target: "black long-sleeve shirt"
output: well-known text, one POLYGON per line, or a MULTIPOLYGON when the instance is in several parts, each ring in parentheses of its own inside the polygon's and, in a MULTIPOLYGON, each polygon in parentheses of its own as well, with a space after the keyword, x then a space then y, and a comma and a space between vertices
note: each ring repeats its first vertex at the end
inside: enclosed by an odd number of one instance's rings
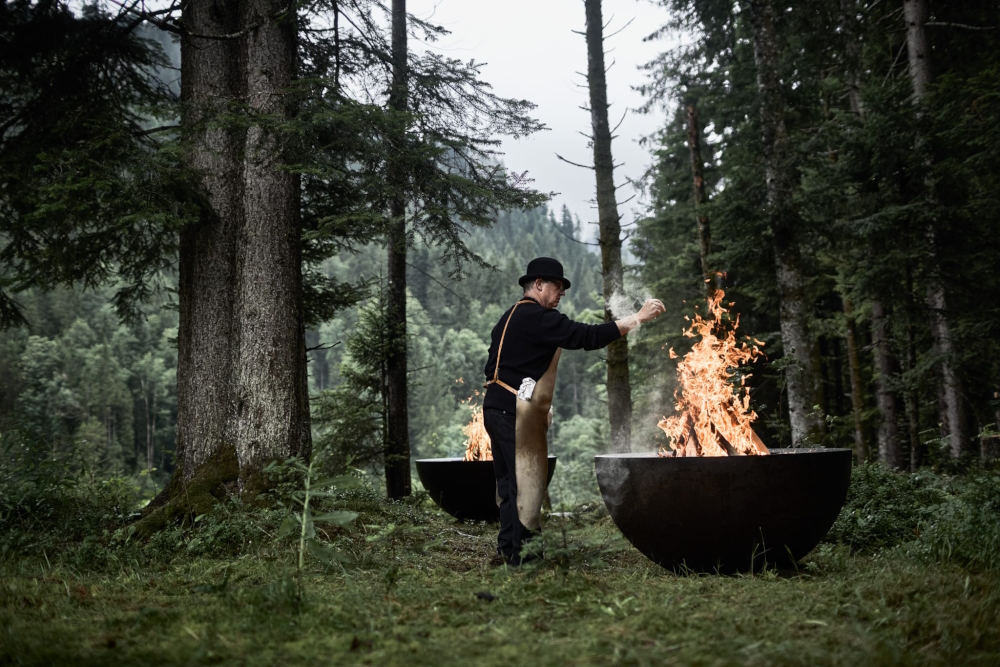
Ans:
MULTIPOLYGON (((554 309, 544 307, 532 299, 519 305, 511 318, 504 337, 500 360, 499 379, 517 390, 524 378, 529 377, 536 381, 546 372, 557 348, 593 350, 601 349, 622 336, 614 321, 593 325, 576 322, 554 309)), ((483 408, 493 408, 513 412, 516 405, 515 395, 501 386, 492 383, 487 389, 483 408)), ((484 370, 487 382, 493 379, 496 366, 497 352, 511 309, 507 310, 492 331, 488 359, 484 370)))

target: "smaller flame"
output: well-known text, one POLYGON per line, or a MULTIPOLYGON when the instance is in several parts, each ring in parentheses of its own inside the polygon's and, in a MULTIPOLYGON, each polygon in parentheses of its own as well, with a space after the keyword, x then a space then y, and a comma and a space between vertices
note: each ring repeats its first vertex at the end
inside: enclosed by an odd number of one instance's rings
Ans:
MULTIPOLYGON (((718 289, 709 301, 709 319, 696 314, 690 327, 683 332, 686 337, 702 336, 677 365, 679 387, 674 393, 676 414, 660 420, 658 425, 668 437, 671 449, 660 448, 660 456, 702 456, 765 455, 770 453, 750 426, 758 416, 750 407, 749 389, 745 385, 746 375, 740 377, 739 388, 734 392, 731 380, 735 369, 761 355, 762 342, 752 338, 752 345, 737 342, 735 331, 739 327, 738 316, 730 329, 726 329, 723 317, 729 311, 721 305, 725 293, 718 289)), ((670 359, 677 358, 676 352, 669 349, 670 359)))
POLYGON ((487 461, 493 459, 490 439, 484 425, 483 412, 481 406, 472 406, 472 419, 463 429, 463 433, 467 436, 464 461, 487 461))

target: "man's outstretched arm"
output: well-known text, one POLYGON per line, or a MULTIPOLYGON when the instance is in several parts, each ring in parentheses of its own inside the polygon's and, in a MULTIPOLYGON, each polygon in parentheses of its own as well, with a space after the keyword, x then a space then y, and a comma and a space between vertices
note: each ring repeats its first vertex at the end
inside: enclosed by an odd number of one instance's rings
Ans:
POLYGON ((661 301, 657 299, 648 299, 637 313, 616 321, 618 327, 620 332, 623 336, 643 323, 651 321, 665 312, 665 308, 661 301))

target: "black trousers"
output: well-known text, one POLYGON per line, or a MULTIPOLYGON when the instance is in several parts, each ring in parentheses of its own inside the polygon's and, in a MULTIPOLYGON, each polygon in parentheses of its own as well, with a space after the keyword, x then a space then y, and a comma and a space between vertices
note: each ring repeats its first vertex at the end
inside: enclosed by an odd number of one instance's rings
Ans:
POLYGON ((493 408, 484 410, 484 426, 490 438, 498 493, 500 497, 500 526, 496 551, 512 564, 519 565, 530 558, 522 558, 521 549, 529 541, 538 534, 521 524, 517 509, 517 483, 515 471, 515 414, 493 408))

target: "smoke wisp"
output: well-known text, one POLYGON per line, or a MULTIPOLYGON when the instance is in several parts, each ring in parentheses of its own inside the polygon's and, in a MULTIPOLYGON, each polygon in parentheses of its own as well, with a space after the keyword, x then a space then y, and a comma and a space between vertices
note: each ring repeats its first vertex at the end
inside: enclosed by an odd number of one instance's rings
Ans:
MULTIPOLYGON (((613 293, 606 305, 612 316, 616 320, 624 319, 636 313, 648 299, 653 298, 651 293, 642 283, 635 281, 626 281, 624 288, 613 293)), ((630 335, 630 344, 638 341, 640 335, 641 323, 637 323, 637 325, 630 335)))

